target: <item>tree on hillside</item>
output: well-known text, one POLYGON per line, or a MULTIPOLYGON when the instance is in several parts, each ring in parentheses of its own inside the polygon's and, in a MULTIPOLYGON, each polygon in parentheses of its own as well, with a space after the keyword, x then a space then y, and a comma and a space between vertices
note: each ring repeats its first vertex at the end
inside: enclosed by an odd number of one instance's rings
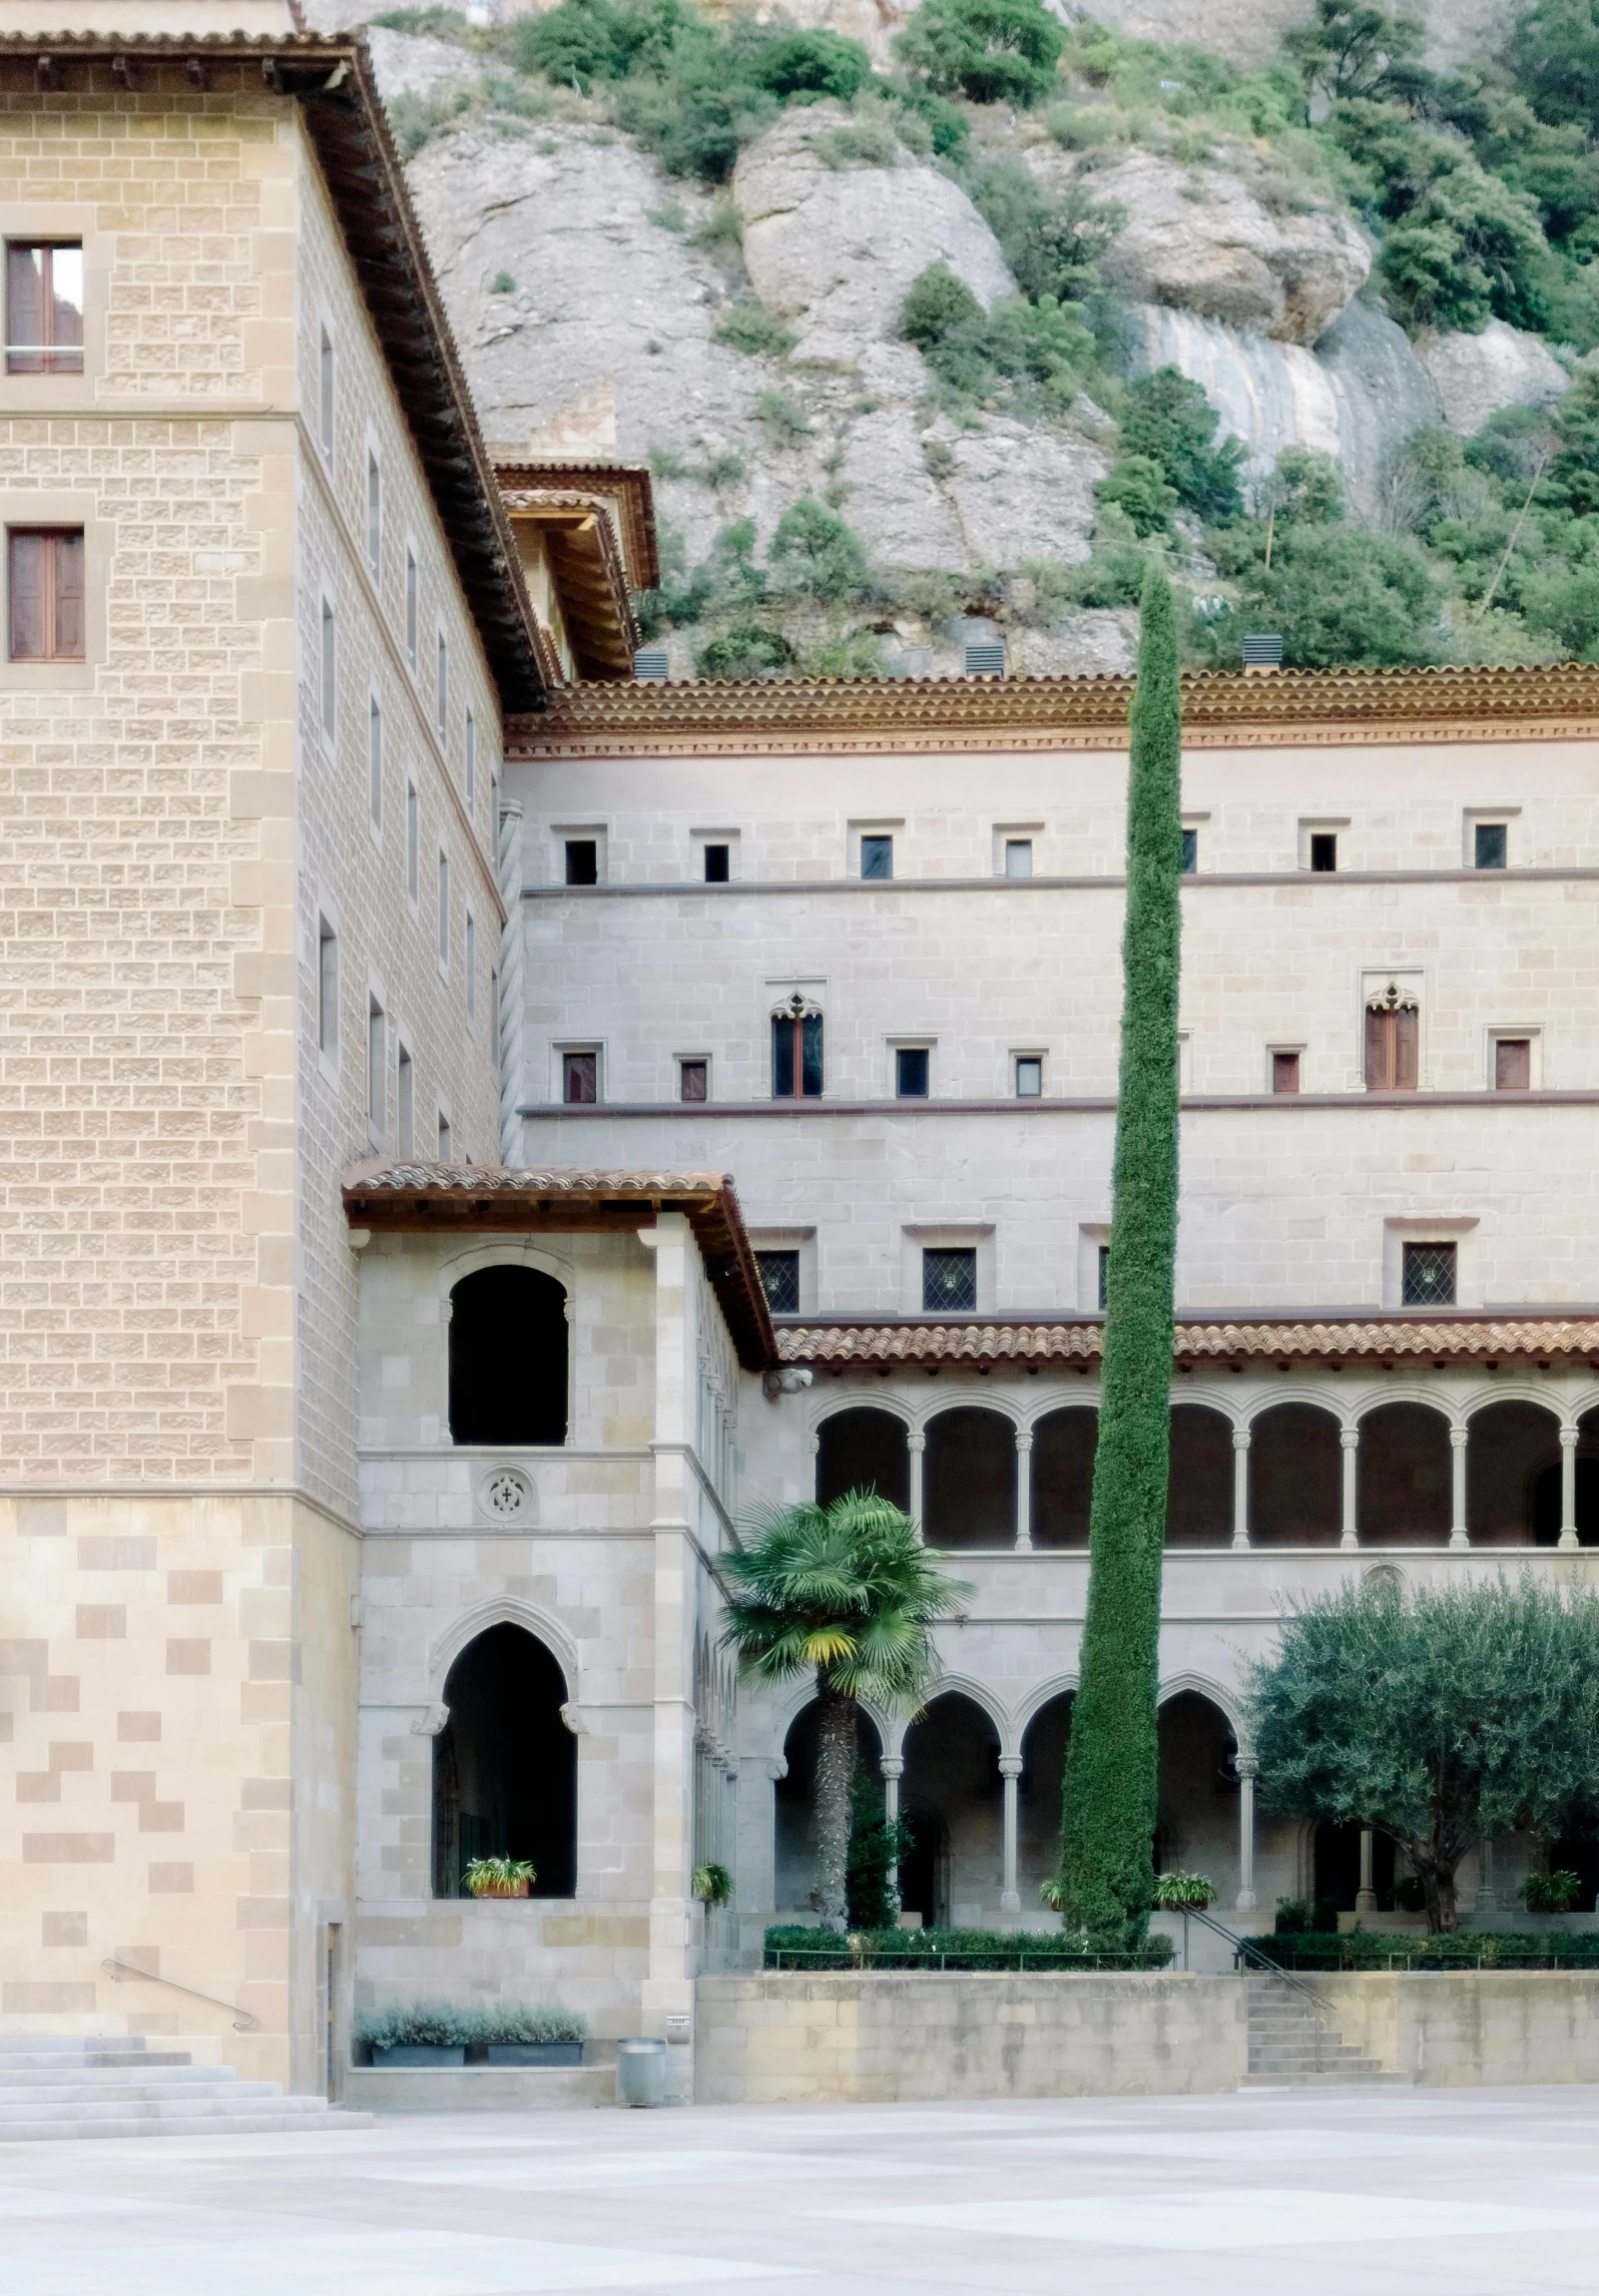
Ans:
POLYGON ((1278 1652, 1252 1672, 1251 1710, 1264 1808, 1300 1820, 1368 1827, 1393 1839, 1423 1883, 1430 1932, 1456 1928, 1455 1872, 1472 1843, 1516 1830, 1554 1835, 1590 1825, 1599 1811, 1599 1598, 1550 1587, 1525 1574, 1513 1587, 1505 1579, 1407 1591, 1394 1584, 1366 1582, 1318 1599, 1285 1619, 1278 1652))
POLYGON ((1039 0, 924 0, 894 44, 899 59, 937 94, 966 97, 974 103, 1027 106, 1038 100, 1052 84, 1064 41, 1060 24, 1039 0))
POLYGON ((937 1619, 954 1614, 970 1587, 947 1576, 919 1540, 914 1523, 873 1491, 854 1490, 824 1506, 802 1504, 776 1511, 761 1522, 752 1544, 722 1559, 722 1573, 731 1583, 724 1636, 748 1679, 772 1686, 813 1672, 820 1709, 816 1771, 817 1897, 825 1929, 843 1931, 846 1917, 846 1883, 858 1706, 864 1699, 892 1709, 918 1703, 939 1672, 930 1631, 937 1619))
POLYGON ((1173 604, 1166 578, 1152 566, 1143 591, 1127 809, 1127 902, 1123 944, 1123 1011, 1101 1406, 1090 1517, 1090 1578, 1081 1665, 1064 1776, 1061 1908, 1065 1924, 1111 1950, 1142 1939, 1151 1905, 1158 1777, 1157 1651, 1168 1476, 1178 1165, 1178 1013, 1181 873, 1180 703, 1173 604))

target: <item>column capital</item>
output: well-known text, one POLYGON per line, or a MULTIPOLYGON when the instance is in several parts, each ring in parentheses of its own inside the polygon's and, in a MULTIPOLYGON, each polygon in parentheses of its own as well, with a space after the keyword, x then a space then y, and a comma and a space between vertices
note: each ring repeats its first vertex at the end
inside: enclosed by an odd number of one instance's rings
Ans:
POLYGON ((1007 1779, 1018 1778, 1022 1775, 1024 1767, 1023 1759, 1019 1756, 1011 1755, 1001 1755, 998 1759, 998 1767, 1001 1777, 1007 1779))
POLYGON ((1340 1429, 1339 1437, 1340 1447, 1345 1451, 1353 1451, 1358 1448, 1359 1440, 1359 1433, 1358 1428, 1340 1429))
POLYGON ((1235 1757, 1235 1769, 1240 1780, 1254 1781, 1259 1775, 1259 1758, 1253 1753, 1242 1751, 1235 1757))
POLYGON ((1027 1430, 1018 1430, 1015 1435, 1014 1439, 1015 1448, 1018 1453, 1028 1453, 1033 1448, 1034 1438, 1032 1432, 1027 1430))
POLYGON ((1451 1428, 1449 1432, 1449 1440, 1451 1448, 1457 1450, 1462 1450, 1467 1447, 1469 1436, 1467 1428, 1451 1428))
POLYGON ((1235 1451, 1248 1451, 1252 1443, 1252 1430, 1248 1427, 1234 1429, 1232 1433, 1232 1443, 1235 1451))
POLYGON ((902 1756, 882 1756, 879 1761, 879 1774, 885 1780, 896 1780, 902 1777, 905 1765, 902 1756))
POLYGON ((912 1451, 923 1452, 926 1446, 926 1436, 924 1433, 918 1431, 909 1433, 906 1437, 907 1449, 912 1451))
POLYGON ((1577 1427, 1563 1427, 1559 1430, 1558 1436, 1559 1443, 1562 1448, 1575 1450, 1579 1442, 1581 1430, 1577 1427))

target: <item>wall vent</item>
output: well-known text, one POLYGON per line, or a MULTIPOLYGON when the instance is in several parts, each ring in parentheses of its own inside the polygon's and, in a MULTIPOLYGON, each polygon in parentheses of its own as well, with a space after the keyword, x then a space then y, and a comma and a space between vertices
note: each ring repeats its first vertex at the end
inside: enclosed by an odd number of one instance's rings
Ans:
POLYGON ((981 641, 967 643, 964 648, 963 674, 969 677, 984 676, 1002 677, 1005 673, 1005 655, 1003 642, 981 641))
POLYGON ((670 671, 668 650, 664 647, 646 647, 637 651, 634 658, 634 673, 636 680, 643 682, 664 682, 669 679, 670 671))
POLYGON ((1276 634, 1247 634, 1243 641, 1243 667, 1247 670, 1271 670, 1281 667, 1283 656, 1283 638, 1276 634))

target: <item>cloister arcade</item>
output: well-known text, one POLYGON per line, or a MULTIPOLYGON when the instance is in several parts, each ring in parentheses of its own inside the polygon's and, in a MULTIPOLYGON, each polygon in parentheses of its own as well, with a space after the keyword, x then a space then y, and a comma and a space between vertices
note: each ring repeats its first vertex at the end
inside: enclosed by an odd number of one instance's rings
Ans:
MULTIPOLYGON (((1421 1382, 1338 1387, 1331 1377, 1320 1391, 1287 1399, 1255 1386, 1240 1399, 1198 1386, 1173 1405, 1167 1542, 1176 1548, 1599 1545, 1599 1396, 1545 1401, 1485 1383, 1474 1391, 1429 1392, 1421 1382)), ((917 1410, 898 1392, 879 1401, 822 1405, 813 1428, 816 1497, 824 1502, 853 1487, 874 1487, 916 1517, 929 1544, 951 1551, 1086 1547, 1098 1417, 1094 1402, 950 1401, 917 1410)))

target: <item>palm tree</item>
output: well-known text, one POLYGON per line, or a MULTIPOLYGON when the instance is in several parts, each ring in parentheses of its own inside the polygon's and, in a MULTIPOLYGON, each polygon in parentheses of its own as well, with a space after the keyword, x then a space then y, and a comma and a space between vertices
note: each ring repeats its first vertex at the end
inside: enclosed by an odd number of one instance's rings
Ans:
POLYGON ((845 1928, 845 1881, 858 1706, 863 1698, 888 1707, 918 1703, 940 1671, 929 1633, 934 1620, 954 1613, 970 1587, 945 1575, 920 1543, 912 1520, 872 1490, 853 1490, 826 1505, 802 1504, 775 1510, 757 1519, 754 1542, 722 1559, 723 1574, 732 1583, 723 1642, 737 1652, 741 1672, 752 1681, 775 1685, 813 1670, 820 1709, 815 1791, 818 1845, 818 1899, 825 1929, 845 1928))

